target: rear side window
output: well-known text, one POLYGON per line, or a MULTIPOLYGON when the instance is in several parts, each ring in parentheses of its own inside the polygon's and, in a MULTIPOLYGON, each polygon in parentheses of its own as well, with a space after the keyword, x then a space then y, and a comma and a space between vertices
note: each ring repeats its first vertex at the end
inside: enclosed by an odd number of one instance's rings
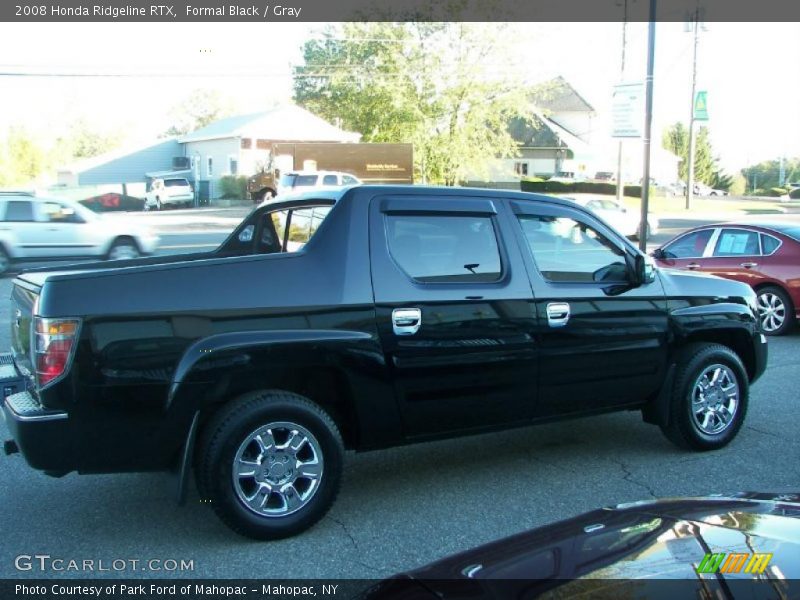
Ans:
POLYGON ((323 178, 323 185, 337 185, 337 176, 335 175, 325 175, 323 178))
POLYGON ((33 213, 33 207, 31 201, 8 201, 6 206, 5 221, 12 222, 29 222, 34 220, 33 213))
POLYGON ((665 257, 674 259, 691 258, 697 258, 702 257, 706 247, 713 233, 713 229, 705 229, 685 235, 663 249, 665 257))
POLYGON ((759 236, 758 232, 736 229, 722 229, 713 254, 716 257, 739 256, 756 256, 760 254, 759 241, 759 236))
POLYGON ((418 281, 431 283, 446 282, 493 282, 501 278, 501 263, 497 239, 491 218, 482 216, 418 215, 386 215, 387 236, 390 254, 399 267, 410 277, 418 281))
POLYGON ((781 243, 777 238, 765 234, 761 234, 762 254, 766 256, 770 255, 777 250, 781 243))
POLYGON ((294 187, 310 187, 316 185, 317 179, 317 175, 298 175, 294 181, 294 187))

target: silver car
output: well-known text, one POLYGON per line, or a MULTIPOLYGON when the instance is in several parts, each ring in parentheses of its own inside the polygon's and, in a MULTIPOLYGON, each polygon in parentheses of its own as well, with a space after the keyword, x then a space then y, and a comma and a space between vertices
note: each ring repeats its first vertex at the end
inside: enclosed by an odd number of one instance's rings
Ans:
POLYGON ((46 199, 22 193, 8 194, 0 194, 0 273, 5 272, 14 262, 25 262, 95 258, 114 260, 134 258, 153 253, 159 242, 159 237, 146 228, 125 223, 121 220, 104 218, 76 202, 60 199, 46 199))

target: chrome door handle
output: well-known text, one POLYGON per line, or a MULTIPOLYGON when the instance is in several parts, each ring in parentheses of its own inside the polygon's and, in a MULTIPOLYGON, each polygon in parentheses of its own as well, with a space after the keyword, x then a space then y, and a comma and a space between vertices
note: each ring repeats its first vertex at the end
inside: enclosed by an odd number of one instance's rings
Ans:
POLYGON ((392 310, 392 319, 393 331, 395 335, 402 336, 414 335, 419 330, 421 323, 421 310, 418 308, 400 308, 392 310))
POLYGON ((701 265, 698 263, 692 262, 694 263, 690 263, 686 265, 689 270, 693 270, 699 268, 701 265))
POLYGON ((746 263, 741 263, 741 265, 740 266, 747 269, 753 268, 758 266, 758 263, 750 262, 744 262, 746 263))
POLYGON ((554 303, 549 303, 546 308, 548 325, 555 328, 567 325, 570 317, 570 304, 563 302, 556 302, 554 303))

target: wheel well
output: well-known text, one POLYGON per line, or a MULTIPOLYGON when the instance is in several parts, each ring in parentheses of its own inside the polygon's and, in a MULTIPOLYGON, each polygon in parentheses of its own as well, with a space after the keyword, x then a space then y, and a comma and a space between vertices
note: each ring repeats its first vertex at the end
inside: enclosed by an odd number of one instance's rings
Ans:
POLYGON ((700 342, 717 343, 727 347, 736 353, 743 362, 749 378, 754 376, 756 368, 756 363, 755 352, 751 336, 747 331, 741 330, 710 330, 712 331, 697 332, 686 337, 685 344, 700 342))
POLYGON ((127 235, 121 235, 114 238, 108 248, 109 252, 118 242, 126 241, 130 242, 140 251, 139 245, 137 241, 134 237, 127 235))
POLYGON ((351 449, 358 446, 356 419, 351 389, 344 374, 334 367, 308 366, 303 368, 276 369, 265 372, 261 371, 250 376, 232 378, 225 382, 224 390, 217 388, 216 392, 201 412, 198 430, 202 432, 209 419, 225 404, 247 393, 270 390, 279 390, 291 392, 304 396, 324 409, 338 426, 346 448, 351 449))
POLYGON ((770 287, 775 287, 780 289, 786 294, 788 299, 791 304, 792 302, 792 308, 794 308, 790 292, 785 286, 778 282, 766 282, 756 285, 753 289, 757 292, 765 288, 770 287))

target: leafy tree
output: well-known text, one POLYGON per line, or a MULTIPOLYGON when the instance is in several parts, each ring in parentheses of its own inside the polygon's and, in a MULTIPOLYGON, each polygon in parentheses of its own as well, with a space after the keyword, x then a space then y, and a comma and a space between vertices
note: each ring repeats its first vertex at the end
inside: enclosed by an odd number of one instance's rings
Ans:
MULTIPOLYGON (((716 180, 725 176, 718 168, 718 160, 714 156, 709 136, 709 129, 701 126, 696 133, 694 160, 694 178, 696 182, 701 182, 713 186, 716 180)), ((689 133, 687 128, 682 122, 677 122, 664 131, 662 139, 662 146, 682 159, 679 165, 679 176, 681 180, 685 180, 688 174, 689 133)))
POLYGON ((232 102, 217 91, 205 89, 195 89, 185 99, 170 109, 169 115, 173 123, 165 132, 164 136, 180 136, 205 126, 215 121, 231 115, 234 109, 232 102))
POLYGON ((364 142, 413 142, 417 175, 427 181, 453 185, 472 171, 485 172, 495 156, 516 156, 517 146, 508 130, 509 120, 527 113, 526 90, 508 75, 487 69, 487 64, 509 64, 507 41, 510 37, 502 25, 465 23, 373 23, 349 23, 327 29, 321 39, 309 40, 304 46, 304 64, 296 69, 294 88, 295 102, 330 121, 341 123, 344 128, 362 133, 364 142))
MULTIPOLYGON (((748 188, 771 188, 779 186, 780 174, 780 159, 774 159, 749 166, 742 170, 741 174, 744 176, 748 183, 748 188)), ((784 160, 784 183, 790 182, 800 181, 800 157, 784 160)))
POLYGON ((0 186, 15 186, 27 184, 42 174, 47 165, 47 152, 24 127, 10 127, 7 136, 0 147, 0 186))

